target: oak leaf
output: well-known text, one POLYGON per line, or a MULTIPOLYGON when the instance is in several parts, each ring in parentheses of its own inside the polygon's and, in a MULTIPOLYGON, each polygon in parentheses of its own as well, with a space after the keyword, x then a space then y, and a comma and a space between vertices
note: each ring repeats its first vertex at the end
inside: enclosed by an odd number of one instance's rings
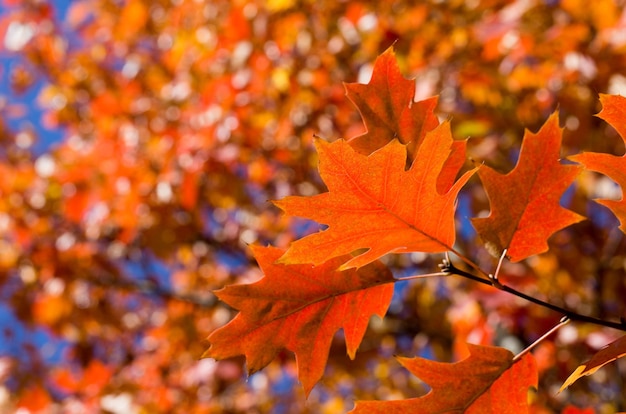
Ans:
MULTIPOLYGON (((588 152, 584 152, 568 158, 584 165, 586 169, 596 171, 607 176, 619 184, 622 190, 626 189, 626 155, 618 156, 608 154, 588 152)), ((621 96, 600 94, 600 99, 602 106, 602 110, 597 116, 604 120, 614 127, 626 144, 626 125, 624 122, 626 119, 626 98, 621 96)), ((594 200, 607 207, 616 215, 620 222, 620 229, 626 233, 626 201, 623 196, 621 200, 594 200)))
POLYGON ((274 203, 288 215, 304 217, 328 225, 328 229, 308 236, 294 242, 280 260, 283 263, 307 263, 320 264, 331 258, 355 252, 360 249, 367 249, 346 262, 343 268, 363 266, 388 253, 421 252, 442 252, 450 250, 455 240, 454 212, 456 195, 475 170, 468 171, 443 194, 437 191, 438 177, 451 151, 452 140, 449 122, 444 122, 434 130, 427 133, 414 161, 409 170, 405 170, 406 147, 395 140, 368 156, 356 152, 349 144, 342 140, 330 144, 318 139, 316 143, 320 161, 319 166, 320 173, 329 191, 312 197, 290 196, 274 203))
POLYGON ((353 359, 362 339, 371 316, 376 315, 382 318, 388 309, 393 292, 393 275, 381 262, 375 262, 358 270, 352 269, 341 271, 336 270, 348 258, 338 257, 319 266, 303 265, 282 265, 274 262, 285 252, 278 248, 252 246, 253 252, 266 277, 253 284, 232 285, 215 292, 220 299, 240 311, 232 321, 212 333, 208 338, 210 345, 204 356, 219 359, 245 355, 249 374, 261 369, 274 359, 281 350, 286 349, 295 352, 298 368, 298 375, 307 395, 323 374, 333 336, 341 328, 344 332, 348 355, 353 359))
POLYGON ((415 413, 426 414, 444 413, 485 414, 518 414, 528 412, 528 389, 537 385, 538 375, 533 357, 528 353, 516 362, 513 354, 504 348, 490 347, 468 344, 470 356, 462 361, 454 363, 444 363, 421 358, 397 358, 402 365, 429 385, 432 389, 425 396, 405 400, 387 401, 357 401, 354 410, 350 413, 385 414, 415 413))
POLYGON ((560 164, 559 153, 562 137, 562 130, 559 126, 557 113, 554 113, 536 134, 526 131, 524 136, 521 150, 516 167, 509 173, 503 175, 486 166, 480 169, 478 173, 490 201, 491 212, 488 217, 472 219, 473 225, 491 253, 499 257, 506 248, 508 257, 514 262, 522 260, 532 255, 544 252, 548 249, 547 240, 553 233, 569 225, 581 221, 584 217, 560 206, 559 199, 581 170, 579 166, 560 164))
POLYGON ((351 83, 345 84, 346 94, 358 109, 368 131, 349 140, 350 145, 359 152, 367 155, 384 146, 393 139, 398 139, 401 143, 406 144, 410 161, 414 158, 416 151, 427 132, 435 128, 440 123, 433 112, 437 104, 438 98, 432 97, 422 101, 415 102, 415 81, 404 78, 400 71, 393 48, 391 46, 375 60, 371 81, 367 84, 351 83))
POLYGON ((578 367, 567 379, 560 388, 560 392, 567 388, 581 377, 591 375, 605 365, 622 357, 626 356, 626 336, 623 336, 604 347, 599 351, 588 361, 578 367))
MULTIPOLYGON (((407 160, 409 164, 414 160, 418 150, 427 132, 439 126, 439 121, 434 112, 438 102, 437 95, 421 101, 415 101, 415 80, 407 80, 401 73, 392 46, 375 60, 371 81, 367 84, 351 83, 345 84, 346 95, 358 109, 366 127, 365 133, 349 139, 348 143, 358 152, 368 155, 396 139, 407 146, 407 160)), ((440 175, 437 188, 439 192, 446 192, 453 184, 461 167, 465 161, 466 141, 453 141, 451 153, 440 175)))

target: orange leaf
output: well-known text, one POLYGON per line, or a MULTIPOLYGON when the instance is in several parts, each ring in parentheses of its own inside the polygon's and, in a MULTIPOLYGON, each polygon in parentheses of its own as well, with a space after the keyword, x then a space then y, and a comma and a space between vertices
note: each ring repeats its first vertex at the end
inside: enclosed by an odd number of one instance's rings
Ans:
MULTIPOLYGON (((598 153, 586 152, 568 158, 582 164, 588 169, 599 172, 607 176, 619 184, 622 190, 626 189, 626 155, 620 156, 598 153)), ((604 120, 614 127, 626 144, 626 125, 623 120, 626 120, 626 98, 621 96, 609 95, 601 94, 600 99, 603 109, 597 116, 604 120)), ((610 200, 594 200, 610 209, 617 217, 620 221, 620 229, 626 233, 626 201, 623 196, 620 201, 610 200)))
POLYGON ((390 303, 393 291, 393 276, 382 263, 376 262, 358 270, 351 269, 343 272, 335 270, 348 258, 340 257, 316 267, 308 265, 281 265, 275 263, 284 251, 278 248, 252 246, 253 252, 266 277, 255 283, 243 285, 231 285, 215 293, 219 298, 240 311, 232 321, 212 333, 208 339, 211 345, 204 356, 221 359, 245 354, 249 373, 254 373, 270 363, 283 348, 295 352, 298 368, 298 375, 307 395, 323 374, 333 336, 338 330, 343 328, 349 357, 354 357, 372 315, 384 316, 390 303))
POLYGON ((145 26, 149 18, 149 11, 145 4, 140 0, 129 0, 122 8, 117 26, 118 30, 116 34, 123 39, 129 39, 137 35, 145 26))
POLYGON ((405 171, 406 148, 395 140, 368 156, 356 153, 346 141, 337 141, 330 144, 317 139, 316 144, 320 159, 320 173, 330 192, 310 197, 288 197, 274 203, 289 215, 305 217, 329 225, 328 229, 295 241, 281 259, 281 263, 306 263, 321 264, 329 258, 354 252, 363 248, 368 250, 350 259, 343 267, 360 267, 388 253, 421 252, 443 252, 451 249, 455 239, 454 212, 456 195, 475 170, 467 172, 442 195, 437 190, 438 177, 451 151, 452 140, 449 123, 445 122, 427 134, 410 169, 405 171))
POLYGON ((528 353, 517 362, 513 362, 513 354, 504 348, 488 347, 469 344, 470 356, 464 360, 456 363, 443 363, 421 358, 397 358, 402 365, 433 388, 423 397, 404 400, 390 401, 357 401, 353 413, 383 414, 406 413, 418 413, 423 414, 446 413, 485 414, 489 413, 506 414, 516 414, 528 412, 528 388, 536 386, 538 379, 533 357, 528 353))
POLYGON ((626 355, 626 336, 623 336, 604 347, 599 351, 588 361, 577 368, 567 379, 561 387, 559 392, 561 392, 583 376, 587 376, 592 374, 605 365, 613 361, 626 355))
POLYGON ((433 111, 437 104, 438 98, 434 97, 414 103, 415 81, 406 79, 401 75, 392 46, 376 59, 371 80, 367 85, 355 83, 345 84, 347 97, 357 106, 367 128, 367 132, 350 140, 349 144, 359 152, 367 155, 382 147, 395 138, 404 144, 408 144, 407 149, 410 161, 412 160, 427 131, 434 129, 439 123, 433 111))
POLYGON ((490 216, 483 218, 474 218, 472 222, 478 233, 486 244, 489 251, 498 257, 506 247, 508 256, 515 262, 522 260, 532 255, 544 252, 548 249, 547 240, 553 233, 585 218, 560 206, 559 199, 582 169, 577 166, 559 164, 559 151, 563 134, 558 124, 558 116, 555 112, 536 134, 526 131, 517 165, 512 171, 505 175, 499 173, 488 167, 481 168, 478 173, 490 200, 491 208, 490 216))
POLYGON ((98 393, 106 386, 107 386, 113 374, 112 369, 97 359, 93 359, 88 365, 84 372, 82 381, 84 390, 89 390, 94 394, 98 393))
POLYGON ((52 401, 48 392, 40 385, 33 385, 26 389, 22 394, 17 403, 17 407, 25 410, 30 413, 42 413, 48 410, 52 401))

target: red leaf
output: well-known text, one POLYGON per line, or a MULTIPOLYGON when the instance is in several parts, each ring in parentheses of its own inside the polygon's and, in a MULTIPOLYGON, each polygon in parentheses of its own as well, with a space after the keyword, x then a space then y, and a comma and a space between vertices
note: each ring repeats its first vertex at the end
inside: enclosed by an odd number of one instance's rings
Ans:
MULTIPOLYGON (((599 172, 607 176, 619 184, 622 190, 626 189, 626 155, 620 156, 599 153, 586 152, 568 158, 582 164, 588 169, 599 172)), ((626 120, 626 98, 621 96, 609 95, 601 94, 600 99, 603 107, 601 112, 597 116, 604 120, 614 127, 626 144, 626 125, 624 121, 626 120)), ((620 221, 620 229, 626 233, 626 201, 623 196, 620 201, 610 200, 594 200, 609 208, 617 217, 620 221)))
POLYGON ((310 197, 288 197, 274 203, 289 215, 305 217, 329 225, 328 229, 295 241, 280 260, 284 263, 306 263, 321 264, 330 258, 354 252, 361 248, 369 249, 349 260, 343 267, 359 267, 371 262, 388 253, 421 252, 442 252, 450 250, 455 240, 454 210, 456 195, 475 170, 467 172, 443 195, 437 191, 438 177, 450 153, 452 141, 449 123, 445 122, 427 134, 410 169, 405 171, 406 148, 395 140, 369 156, 357 153, 344 140, 329 144, 320 140, 316 142, 320 160, 320 173, 330 192, 310 197))
POLYGON ((588 361, 580 366, 569 376, 560 389, 561 392, 580 378, 592 374, 605 365, 613 361, 626 355, 626 336, 623 336, 604 347, 599 351, 588 361))
POLYGON ((427 132, 435 128, 439 123, 433 112, 438 100, 436 96, 419 102, 414 102, 415 86, 415 81, 405 79, 400 72, 392 46, 376 59, 371 80, 367 85, 355 83, 345 84, 347 97, 357 106, 367 128, 367 132, 350 140, 349 144, 359 152, 367 155, 386 145, 390 141, 396 138, 403 144, 408 144, 407 149, 410 160, 414 159, 417 150, 427 132))
POLYGON ((357 401, 355 409, 350 412, 371 414, 418 413, 422 414, 449 413, 482 414, 492 413, 496 414, 518 414, 528 412, 528 389, 537 385, 537 373, 533 357, 528 353, 517 362, 513 362, 513 354, 506 349, 468 344, 470 355, 467 359, 456 363, 443 363, 421 358, 397 358, 402 365, 425 382, 433 389, 423 397, 404 400, 390 401, 357 401))
POLYGON ((340 257, 316 267, 308 265, 281 265, 275 263, 284 251, 277 248, 252 246, 253 252, 266 277, 255 283, 244 285, 231 285, 215 293, 219 298, 240 311, 232 321, 209 336, 210 347, 204 356, 221 359, 245 354, 249 373, 254 373, 270 363, 283 348, 295 352, 298 368, 298 375, 307 395, 323 374, 333 336, 340 329, 344 330, 348 354, 353 359, 372 315, 384 316, 390 303, 393 291, 393 275, 378 261, 358 270, 351 269, 341 272, 336 270, 348 257, 340 257))
POLYGON ((536 134, 526 131, 517 165, 512 171, 505 175, 499 173, 488 167, 481 168, 478 173, 490 200, 491 208, 490 216, 483 218, 474 218, 472 222, 478 233, 486 244, 489 251, 498 257, 506 247, 508 256, 515 262, 522 260, 532 255, 544 252, 548 249, 547 240, 553 233, 585 218, 560 206, 559 201, 560 197, 581 171, 580 167, 569 165, 562 165, 559 161, 559 151, 563 134, 558 124, 558 116, 555 112, 536 134))

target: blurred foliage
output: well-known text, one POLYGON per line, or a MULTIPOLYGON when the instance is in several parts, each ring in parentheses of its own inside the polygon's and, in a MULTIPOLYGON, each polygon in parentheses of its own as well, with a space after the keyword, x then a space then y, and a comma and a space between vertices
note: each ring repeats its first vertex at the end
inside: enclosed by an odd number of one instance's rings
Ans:
MULTIPOLYGON (((591 115, 599 111, 597 92, 626 92, 626 14, 623 1, 370 1, 222 0, 74 0, 66 8, 46 0, 3 0, 0 24, 2 79, 12 90, 0 99, 0 306, 5 346, 0 357, 0 407, 4 410, 82 412, 337 413, 350 409, 355 399, 385 399, 419 395, 426 389, 391 358, 394 354, 456 360, 465 356, 464 341, 522 348, 556 324, 561 316, 516 300, 498 291, 451 278, 399 285, 386 321, 373 321, 355 361, 348 361, 340 339, 332 348, 326 375, 306 401, 295 382, 294 361, 288 354, 244 382, 242 361, 200 360, 206 335, 232 318, 232 310, 217 302, 211 291, 229 283, 254 281, 261 276, 246 246, 252 243, 286 246, 291 240, 318 228, 306 222, 288 220, 266 201, 292 194, 308 195, 323 191, 312 146, 313 133, 330 140, 364 130, 356 111, 345 97, 342 82, 367 82, 375 57, 393 43, 404 74, 417 78, 417 98, 440 94, 440 117, 451 117, 456 138, 471 138, 468 155, 505 172, 514 165, 525 126, 535 131, 557 107, 565 128, 564 156, 585 150, 621 154, 625 149, 613 130, 591 115), (25 105, 11 99, 36 91, 37 101, 25 105), (46 133, 61 130, 62 139, 48 146, 46 133)), ((502 280, 530 294, 604 319, 624 316, 626 246, 612 214, 588 200, 619 194, 613 182, 589 173, 567 195, 569 207, 592 218, 552 237, 552 251, 503 269, 502 280)), ((569 326, 535 350, 541 374, 540 388, 533 397, 537 412, 559 412, 570 404, 608 414, 625 408, 622 360, 557 395, 555 391, 580 362, 619 333, 588 325, 569 326)), ((473 180, 459 199, 459 248, 489 270, 494 260, 481 248, 467 219, 489 208, 483 192, 473 180)), ((415 254, 390 261, 398 275, 431 272, 440 258, 415 254)))

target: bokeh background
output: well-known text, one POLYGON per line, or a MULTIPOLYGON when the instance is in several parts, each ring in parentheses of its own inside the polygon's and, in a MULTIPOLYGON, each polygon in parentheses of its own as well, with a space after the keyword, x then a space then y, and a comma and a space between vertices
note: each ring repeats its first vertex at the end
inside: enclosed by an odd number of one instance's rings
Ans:
MULTIPOLYGON (((288 353, 246 380, 244 359, 217 362, 201 358, 208 334, 235 315, 210 292, 227 284, 252 282, 262 277, 246 246, 255 243, 285 247, 292 240, 320 228, 317 224, 285 217, 267 201, 294 194, 311 195, 325 190, 316 171, 313 133, 329 140, 356 135, 364 129, 357 111, 346 98, 343 82, 368 82, 376 56, 393 44, 403 73, 416 81, 416 99, 439 95, 438 116, 451 119, 455 139, 469 139, 468 164, 485 162, 504 172, 514 167, 525 127, 535 131, 557 109, 564 129, 563 157, 585 150, 624 154, 621 137, 594 115, 599 109, 598 93, 626 93, 626 14, 622 0, 415 1, 259 0, 2 0, 0 14, 0 412, 125 413, 341 413, 352 409, 354 399, 391 399, 423 395, 428 387, 401 368, 392 355, 417 355, 449 362, 465 356, 464 343, 494 344, 520 350, 555 325, 562 316, 488 288, 452 278, 399 283, 386 320, 373 320, 355 361, 348 360, 340 333, 332 348, 326 375, 306 401, 297 380, 293 356, 288 353)), ((612 214, 591 198, 619 198, 622 192, 611 180, 585 172, 563 198, 564 205, 591 218, 554 235, 549 252, 503 268, 502 280, 519 290, 583 313, 609 319, 624 317, 626 246, 612 214)), ((593 326, 571 324, 534 350, 540 372, 540 387, 531 397, 534 412, 611 413, 626 409, 625 364, 619 360, 557 395, 558 387, 577 366, 621 333, 593 326)), ((458 210, 458 248, 489 271, 494 265, 467 219, 489 211, 488 202, 477 178, 461 192, 458 210)), ((398 276, 433 272, 442 257, 416 254, 386 258, 398 276)))

